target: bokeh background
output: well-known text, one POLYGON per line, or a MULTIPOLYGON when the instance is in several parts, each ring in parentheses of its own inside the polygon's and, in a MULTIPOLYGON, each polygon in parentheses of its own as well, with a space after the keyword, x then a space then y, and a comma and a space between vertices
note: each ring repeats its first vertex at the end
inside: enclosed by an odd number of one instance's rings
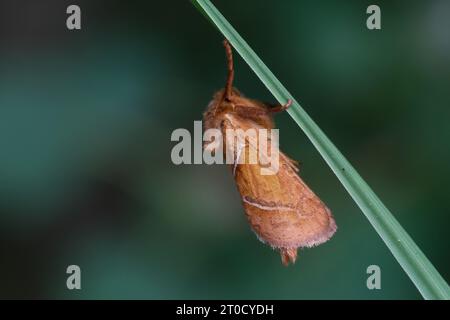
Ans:
MULTIPOLYGON (((178 127, 193 130, 193 120, 199 120, 214 91, 224 86, 225 62, 221 36, 188 1, 62 1, 0 0, 0 298, 133 299, 420 299, 420 295, 321 157, 287 113, 277 117, 282 149, 301 164, 301 176, 332 210, 339 228, 332 240, 320 247, 301 251, 296 266, 283 268, 278 254, 258 241, 249 228, 231 175, 224 166, 189 165, 175 166, 170 162, 171 132, 178 127), (78 4, 82 10, 82 31, 68 31, 65 26, 67 5, 78 4), (66 287, 66 268, 75 263, 82 269, 82 291, 69 291, 66 287), (366 287, 366 266, 378 264, 382 271, 382 290, 369 291, 366 287)), ((382 31, 369 31, 365 26, 369 1, 215 0, 217 6, 375 190, 448 282, 450 273, 448 193, 450 189, 450 2, 446 0, 420 1, 375 1, 382 9, 382 31)), ((245 95, 267 101, 276 101, 241 59, 236 57, 236 85, 245 95)))

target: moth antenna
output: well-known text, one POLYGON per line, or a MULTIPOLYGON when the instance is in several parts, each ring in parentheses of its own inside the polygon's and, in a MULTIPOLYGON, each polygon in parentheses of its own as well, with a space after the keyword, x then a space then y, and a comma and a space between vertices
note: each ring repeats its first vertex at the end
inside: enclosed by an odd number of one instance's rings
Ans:
POLYGON ((232 89, 234 77, 234 70, 233 57, 232 48, 228 40, 226 38, 223 43, 224 44, 227 60, 228 73, 227 78, 225 89, 225 97, 228 101, 229 100, 232 94, 232 89))

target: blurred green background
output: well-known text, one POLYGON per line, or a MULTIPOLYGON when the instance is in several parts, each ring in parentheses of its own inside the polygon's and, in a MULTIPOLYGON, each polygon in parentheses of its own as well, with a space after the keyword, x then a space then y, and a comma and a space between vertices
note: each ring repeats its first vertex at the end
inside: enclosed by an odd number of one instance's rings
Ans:
MULTIPOLYGON (((419 294, 342 186, 288 114, 278 115, 282 150, 301 163, 301 176, 332 210, 339 228, 332 240, 319 247, 301 251, 296 266, 283 268, 278 254, 258 241, 248 226, 232 176, 224 166, 189 165, 175 166, 170 162, 171 132, 178 127, 193 130, 193 120, 199 120, 214 91, 222 88, 225 78, 225 59, 220 35, 188 1, 43 1, 0 0, 0 298, 36 298, 265 299, 420 299, 419 294), (82 10, 82 31, 68 31, 65 26, 67 5, 78 4, 82 10), (82 291, 69 291, 66 287, 66 267, 72 263, 82 267, 82 291), (368 291, 366 268, 373 263, 382 267, 382 290, 368 291)), ((366 27, 368 1, 303 1, 215 0, 217 6, 374 189, 448 282, 450 278, 449 224, 450 154, 450 2, 446 0, 420 1, 376 1, 382 11, 382 31, 369 31, 366 27)), ((236 56, 236 86, 248 96, 266 101, 276 101, 243 61, 236 56)))

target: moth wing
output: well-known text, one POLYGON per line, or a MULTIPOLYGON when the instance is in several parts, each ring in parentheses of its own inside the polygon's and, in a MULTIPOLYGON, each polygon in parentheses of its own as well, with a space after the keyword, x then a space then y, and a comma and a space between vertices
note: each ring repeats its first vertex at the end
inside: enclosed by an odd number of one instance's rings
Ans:
MULTIPOLYGON (((294 162, 281 152, 279 152, 279 170, 271 175, 263 175, 261 171, 264 167, 260 164, 253 164, 246 162, 232 166, 236 183, 239 190, 248 220, 252 228, 261 241, 281 250, 283 262, 295 261, 297 247, 311 247, 327 241, 336 232, 336 225, 330 210, 326 206, 303 181, 296 172, 294 162)), ((223 129, 233 129, 240 128, 245 129, 256 126, 248 124, 248 120, 230 116, 223 124, 223 129)), ((235 160, 254 151, 259 147, 252 141, 244 140, 245 143, 235 150, 225 150, 233 153, 235 160)), ((226 141, 225 145, 229 145, 229 139, 224 132, 226 141)))

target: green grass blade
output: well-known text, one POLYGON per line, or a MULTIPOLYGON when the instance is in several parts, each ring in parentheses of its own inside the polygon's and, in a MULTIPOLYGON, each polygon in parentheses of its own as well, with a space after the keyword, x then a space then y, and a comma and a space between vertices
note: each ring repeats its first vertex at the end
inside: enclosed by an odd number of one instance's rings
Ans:
POLYGON ((346 159, 293 97, 237 32, 228 22, 209 0, 192 0, 193 4, 198 8, 229 41, 278 101, 283 105, 289 98, 294 102, 288 112, 307 136, 357 204, 390 250, 398 262, 405 271, 425 299, 450 299, 450 290, 449 286, 407 233, 377 196, 346 159))

